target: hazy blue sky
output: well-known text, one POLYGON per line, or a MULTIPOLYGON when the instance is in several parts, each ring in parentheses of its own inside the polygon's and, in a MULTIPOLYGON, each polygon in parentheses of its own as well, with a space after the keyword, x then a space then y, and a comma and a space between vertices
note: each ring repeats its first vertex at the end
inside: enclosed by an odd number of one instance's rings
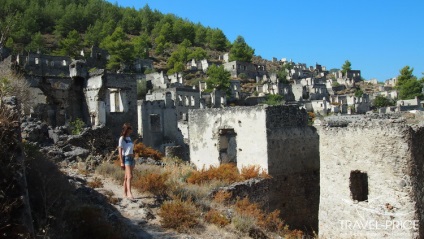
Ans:
POLYGON ((353 1, 341 0, 289 0, 238 1, 234 0, 195 1, 177 0, 152 0, 148 1, 134 0, 117 0, 112 2, 124 7, 143 8, 147 3, 151 9, 155 9, 165 14, 170 13, 195 23, 199 22, 205 26, 222 29, 232 43, 238 35, 243 36, 248 44, 255 49, 255 54, 270 60, 274 57, 291 59, 295 62, 305 63, 309 66, 318 63, 328 68, 341 68, 346 59, 352 63, 352 69, 362 70, 362 76, 367 79, 376 78, 380 81, 397 76, 401 68, 408 65, 414 68, 414 75, 421 77, 424 70, 424 0, 357 0, 353 1))

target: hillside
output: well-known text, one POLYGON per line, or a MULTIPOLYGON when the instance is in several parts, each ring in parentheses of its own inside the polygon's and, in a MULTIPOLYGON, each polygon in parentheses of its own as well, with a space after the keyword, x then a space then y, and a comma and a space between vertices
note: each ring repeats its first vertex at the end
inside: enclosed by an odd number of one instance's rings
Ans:
POLYGON ((74 57, 80 57, 80 52, 83 48, 87 53, 92 46, 99 46, 109 51, 111 56, 107 68, 117 70, 120 64, 132 61, 137 58, 153 58, 157 64, 158 70, 169 70, 177 72, 187 59, 196 58, 203 58, 216 59, 218 54, 229 51, 231 44, 221 29, 213 29, 198 23, 194 23, 171 14, 163 14, 157 10, 153 10, 147 5, 140 9, 120 7, 103 0, 81 0, 77 1, 59 0, 44 1, 38 0, 26 0, 20 1, 4 0, 0 6, 0 46, 11 48, 14 52, 39 51, 46 54, 63 55, 74 57), (189 49, 183 55, 173 54, 182 47, 189 49), (171 56, 175 58, 171 63, 167 62, 171 56))

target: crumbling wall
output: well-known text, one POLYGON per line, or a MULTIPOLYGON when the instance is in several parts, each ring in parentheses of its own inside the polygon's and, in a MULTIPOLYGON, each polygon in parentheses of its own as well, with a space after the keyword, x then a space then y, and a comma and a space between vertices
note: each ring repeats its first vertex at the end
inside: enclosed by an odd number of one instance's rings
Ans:
POLYGON ((319 150, 319 137, 315 128, 307 126, 307 113, 303 110, 299 110, 297 107, 285 106, 267 108, 267 130, 268 172, 273 178, 273 182, 270 186, 269 195, 269 210, 279 209, 284 219, 291 227, 309 231, 318 231, 319 184, 319 169, 320 165, 319 150))
POLYGON ((410 144, 411 149, 412 153, 413 163, 412 162, 413 167, 412 176, 413 176, 412 185, 415 192, 415 196, 414 200, 417 202, 415 208, 418 214, 419 222, 419 234, 422 238, 424 234, 424 175, 424 149, 423 145, 424 139, 424 127, 414 127, 414 134, 412 134, 412 138, 410 144))
POLYGON ((207 168, 211 166, 219 166, 221 162, 220 147, 220 139, 224 131, 228 131, 232 130, 235 134, 236 148, 237 153, 236 158, 238 168, 240 169, 244 166, 253 165, 257 165, 266 170, 268 169, 267 154, 267 146, 265 121, 265 106, 257 106, 253 107, 234 107, 218 109, 201 109, 189 111, 189 127, 190 149, 190 161, 195 164, 198 169, 207 168))
POLYGON ((423 134, 421 128, 418 133, 408 126, 398 120, 369 119, 356 121, 346 124, 332 124, 319 128, 320 142, 320 179, 319 236, 326 238, 420 238, 424 235, 419 233, 420 221, 422 209, 422 167, 416 167, 422 164, 422 144, 423 134))
POLYGON ((161 149, 164 144, 168 144, 174 145, 185 146, 183 136, 181 132, 178 128, 176 110, 173 104, 173 100, 169 100, 167 105, 164 101, 144 101, 140 102, 141 118, 139 119, 142 123, 142 129, 143 143, 148 146, 157 149, 161 149))
POLYGON ((129 123, 132 125, 134 133, 138 132, 137 103, 137 79, 140 78, 136 75, 124 74, 107 74, 103 76, 104 80, 103 80, 105 89, 106 125, 110 128, 114 135, 118 138, 121 131, 124 123, 129 123), (113 112, 111 109, 112 105, 110 93, 110 89, 118 89, 120 93, 121 101, 122 105, 121 106, 120 111, 113 112))

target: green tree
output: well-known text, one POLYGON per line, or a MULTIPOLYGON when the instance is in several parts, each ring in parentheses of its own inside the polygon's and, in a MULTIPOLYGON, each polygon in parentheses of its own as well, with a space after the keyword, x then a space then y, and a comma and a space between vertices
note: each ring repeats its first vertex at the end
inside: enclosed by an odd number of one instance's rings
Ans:
POLYGON ((107 37, 103 41, 100 46, 108 51, 110 55, 110 58, 107 64, 107 69, 117 70, 121 68, 123 64, 129 64, 134 58, 134 50, 133 45, 129 42, 128 38, 121 27, 117 27, 113 33, 113 34, 107 37))
POLYGON ((99 45, 101 42, 106 36, 104 31, 103 30, 104 25, 103 25, 102 21, 98 20, 99 21, 96 21, 94 25, 91 25, 88 27, 84 37, 84 42, 85 46, 89 47, 94 46, 99 46, 99 45))
POLYGON ((342 70, 341 70, 344 77, 346 75, 347 71, 350 71, 351 69, 351 62, 348 60, 346 60, 344 64, 342 66, 342 70))
POLYGON ((135 37, 131 40, 132 45, 133 43, 134 51, 134 57, 137 58, 147 58, 149 54, 148 55, 149 50, 152 46, 149 36, 145 33, 144 33, 139 36, 135 37))
POLYGON ((207 29, 204 27, 199 23, 195 25, 195 35, 194 44, 197 46, 204 46, 206 43, 207 33, 207 29))
POLYGON ((365 93, 360 89, 356 89, 355 92, 355 97, 363 97, 361 96, 365 93))
POLYGON ((167 73, 173 73, 183 71, 185 67, 184 66, 188 60, 188 57, 192 52, 189 47, 191 46, 191 44, 189 40, 185 39, 178 47, 177 50, 172 53, 168 60, 168 64, 167 64, 170 69, 171 70, 167 73))
POLYGON ((35 34, 30 38, 32 39, 25 49, 28 51, 30 51, 34 52, 39 50, 40 52, 44 52, 44 40, 42 34, 39 32, 35 34))
POLYGON ((141 9, 140 8, 141 27, 142 31, 145 33, 150 35, 154 27, 155 23, 155 22, 159 21, 159 19, 161 16, 162 15, 157 12, 153 12, 147 4, 141 9))
POLYGON ((235 41, 234 41, 230 50, 229 57, 229 61, 236 61, 251 62, 254 54, 254 49, 252 48, 248 45, 247 44, 242 36, 238 36, 235 41))
POLYGON ((188 55, 188 58, 189 60, 192 59, 198 60, 207 59, 207 53, 203 48, 197 47, 191 52, 192 53, 188 55))
POLYGON ((291 83, 287 80, 287 76, 289 75, 289 73, 293 67, 293 63, 291 62, 285 62, 282 67, 277 71, 277 78, 278 78, 280 83, 287 84, 291 83))
POLYGON ((70 56, 74 58, 78 56, 82 48, 82 40, 80 35, 76 30, 72 30, 67 36, 67 37, 60 41, 59 42, 59 50, 55 52, 56 54, 66 56, 70 56))
POLYGON ((122 18, 118 25, 121 26, 126 33, 134 35, 138 34, 141 30, 141 19, 138 12, 133 8, 126 8, 122 9, 122 18))
POLYGON ((219 90, 229 90, 230 85, 230 81, 231 73, 226 70, 225 70, 223 66, 216 66, 214 63, 213 65, 209 67, 206 73, 208 77, 206 81, 207 86, 210 90, 211 89, 215 88, 219 90))
POLYGON ((13 30, 16 23, 16 18, 12 16, 9 16, 4 19, 4 20, 0 18, 0 48, 5 45, 11 34, 11 33, 13 30))
POLYGON ((265 100, 264 104, 273 105, 280 105, 284 103, 283 98, 281 95, 275 94, 269 94, 267 95, 266 96, 266 102, 265 100))
POLYGON ((223 51, 227 48, 228 42, 228 41, 224 33, 219 29, 209 29, 208 34, 209 47, 214 50, 223 51))
POLYGON ((373 105, 378 108, 382 107, 393 106, 395 105, 394 101, 390 100, 383 96, 379 95, 377 96, 376 96, 373 102, 373 105))
POLYGON ((413 74, 413 70, 415 69, 408 67, 410 66, 405 66, 400 70, 400 74, 397 78, 397 81, 396 88, 398 91, 398 98, 401 99, 412 99, 416 97, 422 98, 423 96, 422 92, 423 84, 424 80, 418 80, 413 74))

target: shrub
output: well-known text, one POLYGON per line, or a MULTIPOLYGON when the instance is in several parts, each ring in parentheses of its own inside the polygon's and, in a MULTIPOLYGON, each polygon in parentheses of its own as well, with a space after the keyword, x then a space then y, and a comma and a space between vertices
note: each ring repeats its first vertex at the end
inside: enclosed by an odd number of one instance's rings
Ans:
POLYGON ((280 217, 280 211, 278 210, 276 210, 266 215, 263 219, 263 220, 258 221, 259 226, 263 228, 268 231, 275 232, 284 232, 288 230, 288 226, 285 226, 284 222, 280 217))
POLYGON ((150 157, 156 160, 160 160, 163 156, 160 152, 156 150, 146 146, 142 143, 137 143, 134 147, 134 153, 136 156, 137 157, 150 157))
POLYGON ((100 178, 96 177, 92 180, 94 181, 88 182, 88 186, 92 188, 99 188, 103 187, 103 183, 100 178))
POLYGON ((246 220, 246 218, 251 218, 255 223, 259 227, 264 230, 277 233, 284 236, 293 234, 296 235, 304 235, 300 230, 296 232, 289 230, 288 225, 285 225, 284 221, 280 217, 280 211, 276 210, 268 214, 266 214, 260 209, 259 205, 255 203, 251 203, 247 197, 241 200, 237 200, 235 204, 235 210, 238 215, 246 220))
POLYGON ((80 118, 76 118, 74 121, 70 122, 70 124, 72 131, 71 131, 73 135, 77 135, 81 133, 82 132, 85 125, 85 124, 80 118))
POLYGON ((120 181, 124 179, 125 172, 124 171, 120 166, 120 162, 119 159, 113 162, 113 164, 109 163, 110 162, 105 162, 98 166, 95 171, 99 174, 101 175, 110 177, 116 181, 120 181))
POLYGON ((218 203, 224 203, 228 202, 231 198, 232 197, 232 193, 227 191, 223 191, 221 190, 216 193, 214 197, 214 201, 218 203))
POLYGON ((205 216, 205 221, 216 225, 220 227, 223 227, 229 224, 230 224, 230 220, 228 219, 218 211, 214 209, 213 209, 209 211, 208 211, 205 216))
POLYGON ((163 196, 167 193, 168 187, 166 183, 168 179, 169 174, 167 173, 157 174, 159 173, 151 173, 149 174, 140 176, 135 180, 134 180, 133 184, 136 189, 141 191, 144 192, 146 191, 156 195, 163 196))
POLYGON ((229 183, 231 183, 239 181, 242 179, 235 164, 222 164, 217 168, 213 166, 211 167, 207 170, 203 169, 200 171, 196 171, 191 174, 187 179, 188 184, 189 183, 196 184, 200 184, 213 180, 218 180, 223 181, 229 183))
POLYGON ((255 219, 250 216, 236 214, 232 219, 232 223, 237 230, 241 232, 246 233, 255 225, 255 219))
POLYGON ((260 167, 256 165, 250 165, 252 166, 243 167, 241 170, 241 177, 246 180, 249 179, 253 178, 257 178, 259 175, 260 167))
POLYGON ((180 199, 175 199, 172 201, 168 201, 163 204, 160 208, 158 214, 161 217, 160 222, 162 227, 175 229, 180 232, 184 232, 191 228, 195 227, 198 223, 198 218, 199 214, 194 204, 190 201, 183 201, 180 199))
POLYGON ((241 200, 237 200, 234 206, 237 213, 241 215, 250 216, 254 218, 259 221, 263 219, 264 215, 262 211, 257 203, 251 203, 247 197, 245 197, 245 198, 241 200))

